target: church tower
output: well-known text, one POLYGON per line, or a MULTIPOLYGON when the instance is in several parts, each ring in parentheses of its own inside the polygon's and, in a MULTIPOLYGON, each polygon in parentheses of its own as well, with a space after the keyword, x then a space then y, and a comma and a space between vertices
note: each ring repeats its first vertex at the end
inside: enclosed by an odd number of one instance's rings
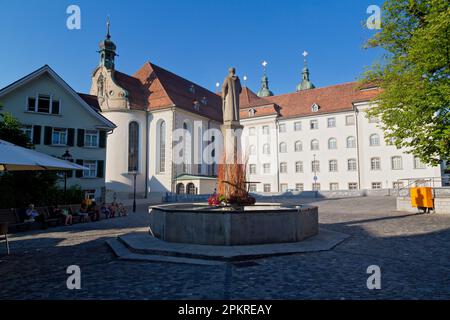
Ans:
POLYGON ((128 92, 117 84, 116 79, 115 61, 116 53, 116 46, 111 39, 110 28, 110 22, 108 18, 107 25, 107 33, 105 39, 100 42, 99 47, 100 60, 99 64, 93 72, 91 86, 90 94, 97 96, 100 107, 102 111, 122 109, 129 109, 128 96, 128 92))
POLYGON ((266 97, 273 96, 273 92, 270 91, 269 87, 269 83, 268 78, 266 74, 266 67, 268 63, 265 61, 262 63, 264 70, 261 85, 261 87, 257 94, 259 98, 260 97, 266 97))
POLYGON ((296 91, 308 90, 309 89, 314 89, 315 87, 310 80, 310 74, 309 69, 307 65, 306 56, 307 58, 308 54, 306 51, 303 53, 304 59, 304 66, 302 72, 302 79, 301 83, 297 85, 296 91))

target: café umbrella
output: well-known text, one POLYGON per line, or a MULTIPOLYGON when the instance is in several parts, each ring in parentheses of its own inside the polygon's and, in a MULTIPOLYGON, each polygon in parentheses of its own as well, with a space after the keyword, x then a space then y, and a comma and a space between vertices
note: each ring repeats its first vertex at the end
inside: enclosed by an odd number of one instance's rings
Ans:
POLYGON ((0 171, 45 171, 49 170, 56 171, 79 170, 88 170, 88 168, 66 161, 57 158, 37 151, 21 147, 0 139, 0 171))

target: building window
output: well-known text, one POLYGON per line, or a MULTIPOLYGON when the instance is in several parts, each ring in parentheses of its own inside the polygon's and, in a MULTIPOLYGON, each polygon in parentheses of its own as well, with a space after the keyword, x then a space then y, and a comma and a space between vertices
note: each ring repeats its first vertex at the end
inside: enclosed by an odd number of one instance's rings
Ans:
POLYGON ((296 141, 295 144, 295 152, 301 152, 302 150, 302 142, 300 141, 296 141))
POLYGON ((36 98, 34 97, 28 97, 27 103, 28 101, 27 110, 31 112, 35 112, 36 110, 36 98))
POLYGON ((415 156, 414 159, 414 169, 425 169, 426 167, 426 165, 421 161, 419 157, 415 156))
POLYGON ((129 124, 128 151, 128 171, 130 172, 134 172, 138 171, 139 161, 139 124, 134 121, 129 124))
POLYGON ((333 149, 337 149, 337 140, 334 138, 330 138, 328 141, 328 149, 333 150, 333 149))
POLYGON ((184 194, 185 192, 185 187, 183 183, 178 183, 176 187, 176 193, 179 194, 184 194))
POLYGON ((312 160, 312 171, 313 173, 320 172, 320 162, 318 160, 314 160, 313 162, 312 160))
POLYGON ((249 192, 257 192, 257 185, 255 183, 251 183, 250 185, 249 183, 249 192))
POLYGON ((311 141, 311 150, 319 150, 319 141, 316 139, 315 139, 311 141))
POLYGON ((295 186, 295 191, 304 191, 304 184, 302 183, 296 183, 295 186))
POLYGON ((252 174, 256 174, 256 164, 250 164, 249 167, 249 173, 252 174))
POLYGON ((346 141, 347 141, 347 148, 356 148, 356 141, 355 137, 351 136, 349 136, 346 141))
POLYGON ((22 127, 21 125, 21 130, 26 137, 27 135, 28 140, 31 141, 32 141, 33 137, 33 126, 29 125, 23 125, 22 127))
POLYGON ((50 95, 38 94, 38 100, 34 97, 28 97, 27 101, 28 105, 27 106, 27 110, 31 112, 35 112, 53 114, 60 114, 60 104, 59 100, 53 99, 50 95))
POLYGON ((95 200, 95 189, 92 189, 88 190, 83 190, 84 194, 84 199, 95 200))
POLYGON ((256 147, 254 145, 250 145, 249 150, 249 154, 251 155, 255 155, 256 153, 256 147))
POLYGON ((187 194, 192 195, 198 194, 197 193, 197 189, 194 184, 195 183, 188 183, 187 186, 187 194))
POLYGON ((288 188, 288 184, 280 184, 280 191, 283 192, 287 192, 288 188))
POLYGON ((67 145, 67 129, 63 128, 53 128, 52 137, 52 145, 67 145))
POLYGON ((351 126, 355 124, 355 119, 354 115, 350 115, 346 116, 346 124, 347 126, 351 126))
POLYGON ((320 191, 320 183, 313 183, 312 186, 312 190, 315 191, 320 191))
POLYGON ((327 127, 330 128, 336 127, 336 120, 333 116, 332 118, 328 118, 327 121, 327 127))
POLYGON ((393 182, 393 188, 396 189, 402 189, 404 187, 404 183, 402 182, 393 182))
POLYGON ((287 163, 285 162, 281 162, 280 165, 280 173, 287 173, 287 163))
POLYGON ((295 172, 298 173, 302 173, 303 171, 303 162, 301 161, 297 161, 295 164, 295 172))
POLYGON ((381 162, 380 158, 376 157, 375 158, 371 158, 371 170, 375 171, 376 170, 381 170, 381 162))
POLYGON ((330 190, 333 191, 339 190, 339 184, 337 183, 330 183, 330 190))
POLYGON ((269 126, 264 126, 262 127, 263 135, 269 135, 269 126))
POLYGON ((338 170, 338 164, 337 160, 330 160, 329 163, 329 171, 332 172, 337 172, 338 170))
POLYGON ((264 144, 263 147, 263 154, 265 154, 269 155, 270 153, 270 145, 268 144, 264 144))
POLYGON ((84 170, 83 173, 83 177, 86 178, 96 178, 97 176, 97 163, 96 161, 88 160, 84 160, 83 162, 83 166, 87 168, 88 168, 88 170, 84 170))
POLYGON ((318 120, 310 120, 310 129, 318 129, 318 120))
POLYGON ((50 113, 50 101, 51 99, 49 95, 44 95, 40 94, 38 95, 37 112, 44 113, 50 113))
MULTIPOLYGON (((159 125, 159 168, 158 168, 160 173, 164 173, 166 168, 166 125, 165 121, 162 121, 159 125)), ((199 173, 201 170, 201 166, 200 164, 200 168, 199 173)))
POLYGON ((256 134, 256 132, 255 127, 250 127, 249 130, 249 136, 255 136, 256 134))
POLYGON ((381 189, 382 187, 382 183, 380 182, 372 182, 372 189, 381 189))
POLYGON ((270 163, 267 163, 263 164, 263 173, 266 174, 270 174, 270 163))
POLYGON ((282 133, 286 132, 286 124, 279 124, 279 132, 282 133))
POLYGON ((402 164, 402 158, 399 156, 395 156, 391 158, 392 168, 392 170, 401 170, 403 169, 402 164))
POLYGON ((271 185, 269 184, 264 184, 263 187, 264 192, 266 193, 270 193, 271 191, 271 185))
POLYGON ((300 121, 296 122, 294 124, 294 131, 301 131, 302 128, 301 123, 300 121))
POLYGON ((84 146, 87 147, 98 147, 99 136, 99 132, 96 130, 86 130, 85 133, 84 142, 84 146))
POLYGON ((358 184, 354 182, 348 184, 348 189, 351 190, 357 190, 358 188, 358 184))
POLYGON ((348 171, 357 171, 357 163, 356 159, 348 159, 348 171))
POLYGON ((380 139, 378 134, 371 134, 369 140, 370 146, 379 146, 380 144, 380 139))
POLYGON ((279 146, 279 152, 282 153, 286 153, 287 151, 287 144, 283 142, 281 142, 279 146))

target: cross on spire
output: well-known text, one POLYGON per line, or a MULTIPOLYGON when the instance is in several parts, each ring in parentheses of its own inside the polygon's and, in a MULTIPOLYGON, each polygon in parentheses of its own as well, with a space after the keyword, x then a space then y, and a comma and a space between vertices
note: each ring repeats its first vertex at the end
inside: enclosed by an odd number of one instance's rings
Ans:
POLYGON ((302 55, 304 58, 304 63, 306 66, 307 62, 307 57, 309 54, 305 49, 303 53, 302 54, 302 55))
POLYGON ((108 14, 107 19, 107 33, 106 38, 109 40, 111 38, 110 31, 110 17, 108 14))

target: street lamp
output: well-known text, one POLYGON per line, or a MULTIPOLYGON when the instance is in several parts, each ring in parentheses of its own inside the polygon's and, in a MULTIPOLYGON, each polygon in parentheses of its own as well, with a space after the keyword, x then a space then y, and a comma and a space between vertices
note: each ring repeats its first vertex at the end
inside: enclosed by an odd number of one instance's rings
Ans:
MULTIPOLYGON (((65 152, 61 157, 61 159, 66 161, 73 162, 73 158, 69 152, 69 151, 67 148, 65 152)), ((64 204, 67 204, 66 198, 67 186, 67 170, 65 170, 64 173, 64 204)))

